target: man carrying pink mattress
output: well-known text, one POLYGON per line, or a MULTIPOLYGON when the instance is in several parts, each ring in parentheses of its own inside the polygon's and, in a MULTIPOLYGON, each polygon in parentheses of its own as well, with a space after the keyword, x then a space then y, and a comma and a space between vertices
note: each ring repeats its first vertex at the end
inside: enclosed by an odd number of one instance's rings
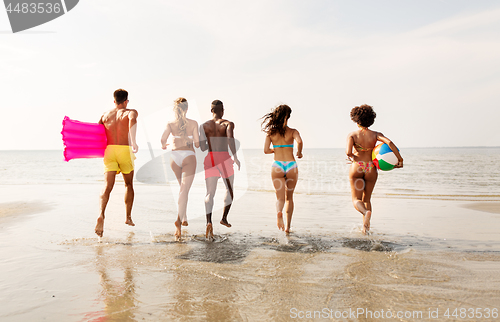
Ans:
POLYGON ((224 114, 223 103, 219 100, 212 101, 211 110, 214 118, 200 125, 200 148, 204 151, 209 151, 204 161, 205 177, 207 192, 205 199, 206 217, 207 221, 206 232, 206 238, 213 239, 212 213, 214 198, 219 177, 222 177, 226 187, 226 194, 224 200, 224 207, 222 219, 220 223, 227 227, 231 227, 227 220, 227 216, 231 206, 233 198, 233 186, 234 178, 233 161, 228 151, 229 146, 234 159, 234 163, 240 168, 240 163, 236 154, 236 147, 234 137, 234 123, 222 118, 224 114))
POLYGON ((116 175, 121 172, 125 182, 126 190, 125 194, 126 214, 126 225, 135 226, 131 218, 131 214, 134 197, 133 182, 135 153, 139 150, 136 141, 136 133, 138 112, 133 109, 127 109, 128 101, 128 92, 122 89, 119 89, 114 92, 114 98, 115 108, 104 113, 98 123, 104 125, 107 139, 107 146, 104 155, 105 183, 105 187, 101 195, 101 211, 95 228, 95 232, 99 237, 103 236, 105 214, 105 210, 112 190, 114 186, 116 175))

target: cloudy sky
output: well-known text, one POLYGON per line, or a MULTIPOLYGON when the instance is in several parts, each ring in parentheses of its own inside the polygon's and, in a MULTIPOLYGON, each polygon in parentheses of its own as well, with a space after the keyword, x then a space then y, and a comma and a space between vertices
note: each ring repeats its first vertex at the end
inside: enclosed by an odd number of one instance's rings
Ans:
POLYGON ((182 95, 190 102, 189 116, 201 122, 210 118, 210 102, 215 99, 223 100, 226 110, 225 117, 236 123, 235 133, 244 148, 260 148, 265 140, 258 119, 279 103, 289 104, 293 111, 289 125, 300 130, 306 148, 343 148, 347 134, 357 128, 349 119, 350 108, 365 103, 374 106, 378 116, 373 128, 384 133, 400 147, 500 146, 500 137, 497 133, 500 105, 500 1, 427 0, 341 1, 248 1, 84 0, 62 17, 24 32, 12 34, 6 11, 0 9, 0 103, 3 119, 0 127, 1 149, 62 149, 61 122, 65 115, 83 121, 96 122, 104 111, 113 107, 113 91, 120 87, 129 91, 129 107, 139 110, 139 145, 145 148, 147 139, 159 149, 161 132, 171 114, 172 101, 182 95))

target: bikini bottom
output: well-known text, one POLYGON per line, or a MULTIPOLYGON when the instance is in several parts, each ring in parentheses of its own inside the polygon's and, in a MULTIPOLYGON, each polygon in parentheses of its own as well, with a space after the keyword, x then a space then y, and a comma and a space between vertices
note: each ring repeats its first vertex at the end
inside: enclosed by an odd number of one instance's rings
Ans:
POLYGON ((375 167, 374 163, 371 161, 367 162, 363 161, 358 161, 357 163, 359 167, 363 173, 367 173, 367 172, 371 171, 371 169, 375 167))
POLYGON ((171 157, 174 162, 180 167, 182 167, 182 163, 185 158, 192 155, 194 156, 195 154, 195 152, 191 150, 174 150, 172 151, 171 152, 171 157))
POLYGON ((274 161, 274 163, 273 162, 272 167, 280 168, 284 173, 284 176, 291 170, 298 167, 296 161, 274 161))

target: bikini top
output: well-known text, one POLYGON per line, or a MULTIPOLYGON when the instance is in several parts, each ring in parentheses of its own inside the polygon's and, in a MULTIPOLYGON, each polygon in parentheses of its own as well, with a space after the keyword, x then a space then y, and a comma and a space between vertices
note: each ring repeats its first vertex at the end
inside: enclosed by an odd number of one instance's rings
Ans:
POLYGON ((372 148, 365 148, 358 143, 355 143, 354 146, 357 150, 361 152, 364 152, 369 151, 374 149, 372 148))
POLYGON ((273 147, 276 148, 280 148, 289 147, 293 148, 294 144, 293 146, 293 142, 292 144, 280 145, 274 145, 273 143, 273 147))
MULTIPOLYGON (((177 136, 173 135, 173 138, 183 138, 181 136, 177 136)), ((193 139, 193 136, 186 136, 190 139, 193 139)))

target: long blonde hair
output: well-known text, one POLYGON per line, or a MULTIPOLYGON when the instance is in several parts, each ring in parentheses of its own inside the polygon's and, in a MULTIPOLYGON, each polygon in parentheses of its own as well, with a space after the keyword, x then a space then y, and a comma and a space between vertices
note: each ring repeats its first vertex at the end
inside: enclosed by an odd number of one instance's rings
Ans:
POLYGON ((174 101, 174 105, 173 109, 178 126, 181 133, 180 137, 182 137, 186 140, 186 144, 188 144, 188 142, 186 138, 187 136, 187 129, 188 121, 186 117, 186 115, 188 107, 188 103, 186 99, 182 97, 180 97, 174 101))

